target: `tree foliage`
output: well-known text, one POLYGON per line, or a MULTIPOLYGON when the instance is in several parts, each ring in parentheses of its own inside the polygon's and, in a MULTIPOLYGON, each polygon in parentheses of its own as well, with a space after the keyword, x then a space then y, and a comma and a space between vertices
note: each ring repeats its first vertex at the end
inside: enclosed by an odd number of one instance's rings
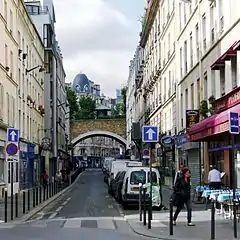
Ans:
POLYGON ((77 118, 80 119, 95 119, 96 117, 96 101, 90 97, 88 96, 82 96, 79 100, 78 102, 79 106, 79 111, 77 115, 77 118))
POLYGON ((77 96, 75 92, 69 87, 66 87, 67 99, 69 104, 70 114, 70 120, 72 120, 76 119, 76 114, 78 114, 79 110, 79 108, 77 96))
POLYGON ((126 87, 123 87, 121 90, 122 98, 123 96, 122 108, 121 109, 122 115, 126 116, 126 91, 127 91, 126 87))

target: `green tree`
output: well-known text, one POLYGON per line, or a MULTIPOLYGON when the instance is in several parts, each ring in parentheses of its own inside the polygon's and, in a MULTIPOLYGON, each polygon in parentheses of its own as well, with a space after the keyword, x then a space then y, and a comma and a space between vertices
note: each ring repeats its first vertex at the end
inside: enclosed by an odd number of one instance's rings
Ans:
POLYGON ((79 111, 77 115, 77 118, 78 120, 83 119, 95 119, 96 117, 96 101, 90 97, 88 96, 82 96, 79 100, 78 102, 79 106, 79 111))
POLYGON ((111 115, 114 119, 114 117, 118 117, 121 116, 122 110, 122 105, 123 104, 119 103, 117 104, 111 108, 111 115))
POLYGON ((126 115, 126 94, 127 88, 125 87, 124 86, 121 90, 122 98, 123 98, 121 110, 121 115, 127 116, 126 115))
POLYGON ((78 115, 79 110, 78 99, 76 94, 70 87, 66 87, 67 99, 69 104, 70 114, 70 120, 75 120, 76 118, 77 113, 78 115))

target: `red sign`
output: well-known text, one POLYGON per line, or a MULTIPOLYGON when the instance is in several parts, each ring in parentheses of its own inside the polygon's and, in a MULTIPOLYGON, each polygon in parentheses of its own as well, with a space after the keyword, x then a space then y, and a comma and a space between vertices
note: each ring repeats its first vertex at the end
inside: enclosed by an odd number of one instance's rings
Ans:
POLYGON ((240 103, 240 87, 239 87, 235 89, 228 94, 216 100, 214 104, 214 109, 215 113, 218 113, 228 109, 240 103))
POLYGON ((6 151, 8 155, 13 155, 17 154, 18 150, 18 146, 17 145, 13 143, 9 143, 6 148, 6 151))

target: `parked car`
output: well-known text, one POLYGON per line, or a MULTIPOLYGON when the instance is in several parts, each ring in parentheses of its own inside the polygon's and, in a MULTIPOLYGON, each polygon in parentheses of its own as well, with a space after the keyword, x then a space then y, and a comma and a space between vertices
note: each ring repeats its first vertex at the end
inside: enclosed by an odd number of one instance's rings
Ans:
POLYGON ((121 196, 121 191, 123 184, 124 177, 126 173, 126 171, 122 171, 119 175, 118 178, 113 185, 113 193, 114 197, 118 203, 121 203, 122 195, 121 196))

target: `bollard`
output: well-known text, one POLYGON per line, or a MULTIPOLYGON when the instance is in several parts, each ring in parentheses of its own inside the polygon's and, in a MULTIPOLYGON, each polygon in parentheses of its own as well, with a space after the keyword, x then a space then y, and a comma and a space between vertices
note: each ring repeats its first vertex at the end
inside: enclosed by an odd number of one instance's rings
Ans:
POLYGON ((173 203, 172 199, 170 199, 169 204, 169 212, 170 216, 169 229, 169 235, 171 235, 172 237, 173 233, 173 203))
POLYGON ((146 225, 146 187, 144 184, 143 189, 143 223, 145 227, 146 225))
POLYGON ((28 194, 27 199, 28 203, 27 201, 28 208, 27 208, 29 212, 30 210, 30 190, 29 189, 27 190, 28 194))
POLYGON ((27 213, 26 212, 26 208, 25 210, 26 203, 25 202, 26 198, 25 191, 23 193, 23 214, 27 213))
POLYGON ((49 196, 49 185, 47 183, 46 188, 46 200, 48 200, 49 196))
POLYGON ((35 188, 32 189, 33 197, 33 208, 35 208, 35 188))
POLYGON ((237 238, 237 219, 236 206, 236 202, 234 198, 233 201, 233 226, 234 234, 234 238, 237 238))
POLYGON ((7 188, 5 188, 5 192, 4 195, 5 193, 4 200, 5 198, 4 203, 5 201, 4 208, 4 219, 5 223, 7 223, 8 217, 8 206, 7 208, 8 204, 8 195, 7 188))
POLYGON ((151 203, 148 203, 148 229, 151 229, 151 225, 152 215, 151 207, 151 203))
POLYGON ((215 205, 214 200, 212 200, 211 209, 211 240, 214 240, 215 238, 215 205))
POLYGON ((13 220, 14 216, 14 206, 13 208, 14 200, 14 196, 12 191, 11 194, 10 204, 11 212, 11 220, 13 220))
POLYGON ((18 216, 18 193, 16 193, 15 196, 15 218, 19 217, 18 216))
POLYGON ((139 183, 139 209, 140 221, 142 221, 142 183, 139 183))
POLYGON ((2 188, 2 198, 4 198, 5 190, 6 189, 2 188))
POLYGON ((39 197, 38 192, 39 194, 38 187, 36 187, 36 199, 35 203, 36 201, 36 206, 38 206, 38 204, 39 200, 38 202, 39 197))
POLYGON ((46 185, 44 185, 43 188, 43 201, 47 200, 46 199, 46 185))
POLYGON ((42 187, 40 185, 39 190, 39 202, 41 205, 42 199, 42 187))

